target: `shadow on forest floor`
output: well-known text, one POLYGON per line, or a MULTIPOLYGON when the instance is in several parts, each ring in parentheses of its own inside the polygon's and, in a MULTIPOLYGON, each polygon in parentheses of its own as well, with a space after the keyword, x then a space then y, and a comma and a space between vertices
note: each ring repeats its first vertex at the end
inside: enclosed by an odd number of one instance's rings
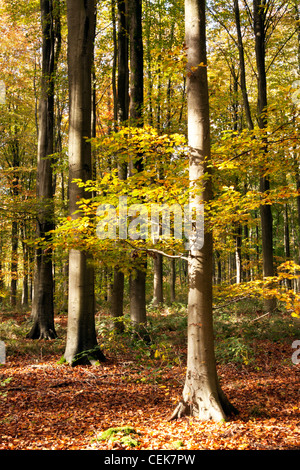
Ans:
MULTIPOLYGON (((225 423, 201 422, 195 418, 185 418, 171 422, 167 421, 182 393, 185 372, 184 361, 185 347, 181 345, 179 363, 171 362, 168 356, 163 360, 161 354, 140 358, 141 350, 116 351, 108 356, 108 363, 91 366, 73 368, 59 363, 64 343, 63 337, 53 342, 39 341, 32 346, 32 340, 23 340, 19 350, 14 341, 20 345, 17 330, 17 320, 6 317, 7 327, 12 337, 9 341, 7 363, 0 368, 0 381, 3 386, 0 391, 0 449, 130 449, 133 441, 127 444, 119 440, 100 441, 101 433, 110 427, 131 426, 138 432, 137 439, 134 443, 136 450, 153 449, 257 449, 299 449, 300 433, 299 385, 300 365, 292 364, 291 357, 293 351, 290 340, 286 338, 281 342, 255 338, 255 360, 248 364, 230 362, 226 364, 218 363, 218 372, 223 389, 241 414, 225 423)), ((61 333, 65 327, 65 317, 56 322, 61 333)), ((5 322, 2 316, 2 338, 5 322)))

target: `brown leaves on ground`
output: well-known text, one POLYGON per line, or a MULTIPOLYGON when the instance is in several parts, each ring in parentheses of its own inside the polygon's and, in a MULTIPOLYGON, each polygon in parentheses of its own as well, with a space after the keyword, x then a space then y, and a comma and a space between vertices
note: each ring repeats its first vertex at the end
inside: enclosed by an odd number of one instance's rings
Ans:
POLYGON ((168 368, 160 381, 154 381, 152 371, 129 361, 112 359, 103 365, 73 368, 58 364, 59 357, 45 357, 38 364, 29 357, 11 357, 0 370, 1 381, 11 377, 11 381, 1 388, 0 431, 0 449, 75 449, 130 449, 124 442, 100 440, 101 433, 111 427, 132 426, 139 434, 135 450, 190 449, 238 449, 243 450, 300 449, 300 427, 299 378, 300 366, 291 362, 291 347, 265 342, 261 345, 263 352, 254 367, 226 365, 217 367, 223 389, 240 412, 239 416, 225 423, 201 422, 195 418, 186 418, 170 422, 166 421, 181 395, 184 381, 184 367, 168 368))

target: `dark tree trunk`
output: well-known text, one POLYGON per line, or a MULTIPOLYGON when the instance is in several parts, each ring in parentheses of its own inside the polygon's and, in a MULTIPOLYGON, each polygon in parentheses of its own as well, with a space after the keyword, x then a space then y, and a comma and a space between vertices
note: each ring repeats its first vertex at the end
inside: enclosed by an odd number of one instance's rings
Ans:
MULTIPOLYGON (((257 69, 258 99, 258 103, 257 107, 258 113, 258 122, 260 129, 265 129, 267 125, 267 85, 265 61, 265 39, 266 17, 265 8, 266 4, 266 0, 253 0, 253 13, 254 23, 255 45, 255 49, 257 69)), ((274 276, 273 247, 273 223, 271 206, 268 204, 262 204, 260 208, 261 221, 262 239, 263 273, 264 277, 274 276)), ((260 191, 264 194, 270 190, 270 184, 269 177, 262 174, 260 178, 260 191)), ((265 308, 273 311, 276 306, 276 298, 267 298, 265 301, 265 308)), ((265 144, 264 152, 267 153, 267 140, 265 144)))
POLYGON ((171 303, 175 302, 176 298, 176 263, 175 259, 171 259, 170 264, 170 301, 171 303))
POLYGON ((34 281, 34 299, 32 309, 33 326, 27 336, 32 339, 52 339, 56 337, 54 322, 54 289, 52 255, 52 249, 42 244, 49 238, 49 233, 54 227, 53 187, 52 166, 52 158, 54 147, 54 90, 55 68, 55 30, 54 17, 57 12, 57 4, 51 0, 40 0, 41 12, 42 34, 43 41, 42 48, 42 73, 41 94, 39 106, 38 160, 37 167, 37 199, 39 203, 36 234, 38 239, 44 240, 38 247, 36 253, 36 271, 34 281))
MULTIPOLYGON (((144 72, 143 61, 142 15, 142 0, 131 0, 129 4, 130 32, 130 106, 129 110, 130 118, 130 125, 140 127, 143 125, 143 116, 144 88, 143 76, 144 72)), ((141 270, 137 269, 130 277, 130 313, 132 322, 136 327, 140 324, 142 329, 146 322, 146 257, 143 263, 145 269, 141 270)), ((133 163, 134 167, 138 172, 142 172, 144 168, 143 156, 141 154, 133 163)))
POLYGON ((254 127, 253 124, 250 107, 248 97, 246 82, 245 62, 244 57, 244 48, 242 38, 240 23, 240 16, 239 5, 238 0, 234 0, 234 8, 235 18, 237 33, 237 38, 239 54, 239 59, 241 82, 241 88, 246 119, 247 125, 249 130, 253 130, 254 127))
MULTIPOLYGON (((13 220, 11 230, 11 283, 10 302, 12 307, 15 307, 17 302, 17 291, 18 269, 18 254, 19 232, 19 224, 17 220, 13 220)), ((12 156, 12 165, 15 171, 13 175, 12 188, 12 193, 13 197, 17 197, 19 193, 19 177, 20 157, 20 153, 18 137, 18 130, 16 126, 15 130, 15 134, 12 140, 11 148, 12 156)))
POLYGON ((156 306, 163 304, 163 260, 162 255, 158 254, 156 254, 153 260, 154 265, 153 268, 154 272, 153 289, 153 305, 156 306))
MULTIPOLYGON (((118 73, 117 82, 116 111, 117 126, 127 125, 129 114, 129 69, 128 65, 129 53, 128 5, 126 0, 117 0, 118 14, 118 44, 117 53, 118 73)), ((124 330, 124 325, 122 321, 123 311, 124 287, 124 273, 117 268, 114 268, 114 275, 111 302, 111 312, 112 316, 115 320, 115 329, 120 332, 124 330)), ((120 180, 127 180, 127 163, 122 160, 122 156, 118 162, 118 176, 120 180)))

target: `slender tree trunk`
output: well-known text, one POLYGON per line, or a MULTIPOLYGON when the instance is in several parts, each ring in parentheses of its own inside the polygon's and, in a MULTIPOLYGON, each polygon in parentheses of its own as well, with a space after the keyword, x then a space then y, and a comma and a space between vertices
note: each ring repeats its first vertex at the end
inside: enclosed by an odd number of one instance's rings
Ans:
MULTIPOLYGON (((67 0, 68 47, 69 102, 69 208, 72 219, 81 216, 74 213, 78 209, 77 202, 82 197, 87 198, 91 196, 72 181, 76 178, 86 181, 92 177, 91 143, 86 139, 91 137, 92 85, 91 81, 95 25, 95 5, 93 1, 77 0, 67 0)), ((64 356, 67 362, 73 365, 82 364, 90 364, 97 360, 105 360, 104 356, 100 350, 97 341, 95 323, 94 267, 88 253, 75 249, 71 249, 69 255, 69 290, 67 340, 64 356)))
POLYGON ((18 239, 19 241, 18 232, 18 224, 17 220, 12 222, 11 237, 11 247, 12 245, 11 254, 11 281, 10 302, 12 307, 15 307, 17 302, 17 290, 18 268, 18 239))
POLYGON ((0 225, 0 305, 2 304, 4 293, 4 286, 5 288, 4 281, 3 266, 2 262, 3 260, 3 236, 1 224, 0 225))
MULTIPOLYGON (((118 36, 117 59, 118 68, 116 104, 116 124, 120 126, 127 125, 129 114, 129 69, 128 65, 129 53, 129 40, 128 17, 128 9, 127 0, 117 0, 118 14, 118 36)), ((115 329, 121 333, 124 329, 124 325, 122 321, 123 311, 124 289, 124 273, 118 267, 114 267, 114 273, 111 302, 111 312, 112 316, 115 320, 115 329)), ((127 180, 127 163, 122 160, 122 156, 118 161, 118 176, 120 180, 127 180)))
MULTIPOLYGON (((131 0, 129 5, 130 25, 130 104, 129 112, 130 118, 130 125, 139 127, 143 126, 144 83, 143 78, 144 69, 143 64, 143 49, 142 26, 142 0, 131 0)), ((146 324, 146 265, 147 261, 145 257, 142 263, 144 269, 137 269, 130 276, 130 313, 132 322, 137 328, 142 329, 146 324)), ((144 169, 144 164, 143 157, 141 154, 133 164, 136 170, 141 173, 144 169)))
POLYGON ((175 259, 171 259, 170 262, 170 301, 171 303, 175 302, 176 298, 176 263, 175 259))
POLYGON ((116 15, 116 0, 111 0, 111 10, 112 26, 113 48, 113 53, 112 76, 112 82, 113 104, 113 113, 114 125, 114 129, 116 128, 117 116, 117 87, 116 83, 117 63, 117 57, 118 51, 117 38, 116 15))
POLYGON ((118 87, 117 98, 117 118, 119 125, 126 125, 128 120, 129 108, 129 69, 128 65, 129 53, 129 39, 128 16, 128 7, 127 0, 117 0, 118 14, 118 72, 117 83, 118 87))
MULTIPOLYGON (((265 62, 265 18, 266 20, 265 12, 266 0, 253 0, 253 14, 254 22, 255 44, 255 49, 257 69, 258 97, 258 124, 261 129, 265 129, 267 125, 267 86, 265 62)), ((268 204, 262 204, 260 207, 261 220, 262 240, 263 272, 264 277, 274 276, 273 247, 273 223, 271 206, 268 204)), ((260 175, 260 192, 265 193, 270 190, 270 182, 268 176, 260 175)), ((276 298, 265 298, 265 308, 270 311, 274 310, 276 306, 276 298)), ((264 150, 267 154, 267 141, 264 150)))
POLYGON ((147 109, 148 117, 148 122, 150 126, 153 126, 153 107, 152 103, 153 97, 152 98, 153 92, 153 82, 152 71, 151 48, 151 32, 152 26, 151 5, 149 0, 145 0, 145 25, 146 49, 145 53, 146 57, 146 70, 148 85, 147 83, 147 88, 148 110, 147 109))
POLYGON ((240 224, 237 224, 236 228, 235 239, 235 250, 236 270, 236 283, 239 284, 242 280, 242 258, 241 254, 242 240, 242 228, 240 224))
POLYGON ((22 248, 23 254, 23 277, 22 298, 22 306, 23 308, 27 308, 29 304, 29 286, 28 282, 29 274, 29 261, 28 246, 26 242, 26 221, 23 221, 21 225, 22 248))
MULTIPOLYGON (((19 224, 18 220, 12 220, 11 233, 11 271, 10 302, 12 307, 15 307, 17 302, 17 292, 18 270, 18 254, 19 232, 19 224)), ((14 170, 12 185, 12 189, 11 189, 13 197, 18 197, 19 193, 19 177, 20 157, 20 153, 18 135, 18 130, 16 126, 15 130, 15 134, 12 140, 11 146, 12 158, 12 165, 15 171, 14 170)))
POLYGON ((234 0, 234 6, 235 20, 237 32, 237 38, 239 54, 240 73, 241 79, 241 88, 246 119, 247 124, 249 131, 254 129, 248 97, 246 82, 246 76, 244 54, 244 48, 242 38, 240 23, 240 16, 239 5, 238 0, 234 0))
MULTIPOLYGON (((42 73, 41 94, 39 106, 39 123, 37 177, 37 198, 39 205, 36 234, 38 239, 47 240, 49 233, 54 227, 52 160, 52 156, 54 149, 54 86, 55 64, 55 42, 54 19, 54 2, 50 0, 40 0, 43 44, 42 49, 42 73)), ((52 339, 56 337, 54 322, 54 291, 52 249, 41 245, 36 250, 36 267, 34 291, 34 299, 32 309, 33 326, 27 337, 33 339, 52 339)))
MULTIPOLYGON (((214 351, 214 344, 212 312, 212 275, 213 245, 211 231, 205 230, 203 247, 191 245, 188 264, 189 270, 188 323, 188 347, 186 376, 182 399, 176 408, 171 418, 178 417, 188 414, 195 416, 202 420, 209 420, 220 421, 225 419, 234 409, 225 396, 220 387, 217 375, 214 351)), ((186 41, 188 64, 187 90, 188 110, 188 142, 190 150, 190 167, 189 172, 191 189, 200 184, 202 191, 192 192, 191 201, 196 204, 202 204, 211 199, 211 178, 206 164, 210 159, 210 134, 208 88, 207 80, 205 0, 185 0, 185 21, 186 41)))
POLYGON ((139 127, 143 126, 143 115, 144 93, 144 83, 143 76, 144 72, 143 59, 143 49, 142 26, 142 0, 131 0, 129 5, 130 27, 130 66, 131 70, 130 91, 130 125, 139 127))
POLYGON ((220 253, 216 250, 215 249, 216 261, 216 266, 217 264, 216 272, 216 283, 217 285, 221 284, 222 280, 222 265, 220 257, 220 253))
POLYGON ((153 306, 157 306, 163 303, 163 260, 162 255, 158 254, 156 254, 153 260, 154 265, 153 269, 154 273, 153 288, 153 306))

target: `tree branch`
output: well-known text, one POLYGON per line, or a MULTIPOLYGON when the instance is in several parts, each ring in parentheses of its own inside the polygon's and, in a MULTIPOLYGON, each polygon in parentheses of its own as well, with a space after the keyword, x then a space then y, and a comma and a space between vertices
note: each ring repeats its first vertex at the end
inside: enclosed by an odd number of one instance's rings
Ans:
POLYGON ((188 258, 184 256, 182 255, 184 254, 174 255, 170 255, 160 250, 155 249, 141 248, 137 247, 133 245, 127 240, 124 241, 134 249, 140 251, 142 251, 150 253, 154 253, 159 254, 168 258, 175 259, 182 259, 188 261, 188 258))

